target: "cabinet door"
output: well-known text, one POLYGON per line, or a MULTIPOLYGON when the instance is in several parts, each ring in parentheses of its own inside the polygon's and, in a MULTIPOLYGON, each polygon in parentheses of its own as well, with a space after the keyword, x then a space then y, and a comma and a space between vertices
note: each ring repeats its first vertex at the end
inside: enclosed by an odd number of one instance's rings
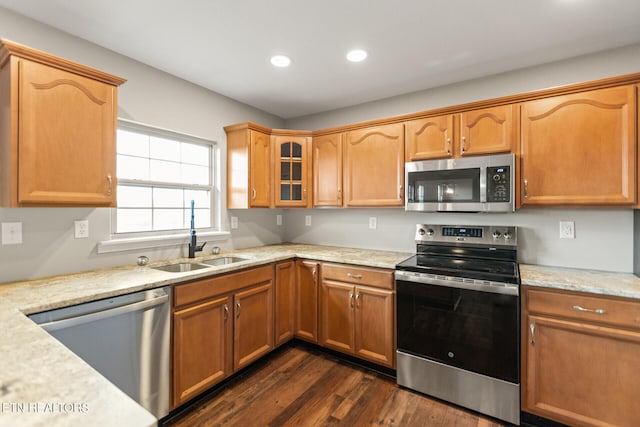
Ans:
POLYGON ((270 207, 271 203, 271 178, 272 180, 270 135, 260 132, 254 130, 250 130, 250 196, 250 207, 270 207))
POLYGON ((275 344, 276 346, 288 341, 293 338, 295 326, 295 264, 293 260, 276 264, 275 269, 275 344))
POLYGON ((115 149, 115 122, 117 114, 117 87, 27 60, 20 60, 19 65, 20 85, 18 111, 19 124, 18 137, 18 204, 52 205, 115 206, 116 194, 115 149))
POLYGON ((234 371, 241 369, 272 350, 274 346, 273 321, 273 284, 270 279, 269 282, 234 294, 234 313, 235 317, 234 330, 234 371))
POLYGON ((640 406, 637 401, 640 391, 640 382, 637 377, 637 370, 640 365, 640 333, 538 316, 527 316, 527 332, 522 336, 528 340, 523 401, 523 410, 570 425, 581 426, 636 426, 640 417, 640 406))
POLYGON ((367 287, 356 287, 355 304, 355 355, 373 362, 390 367, 395 367, 395 338, 394 292, 367 287))
POLYGON ((403 206, 404 164, 404 124, 392 124, 352 131, 345 134, 344 157, 344 174, 346 206, 403 206))
POLYGON ((408 162, 412 161, 452 157, 454 150, 453 143, 454 139, 453 130, 453 115, 446 115, 410 121, 405 124, 406 128, 406 149, 405 160, 408 162))
POLYGON ((521 149, 522 205, 632 205, 636 199, 635 172, 636 151, 635 134, 635 114, 636 108, 634 87, 624 86, 544 99, 523 103, 521 113, 522 138, 521 149))
POLYGON ((313 194, 314 206, 342 206, 342 169, 343 165, 342 154, 342 133, 334 134, 324 135, 313 138, 313 181, 314 189, 313 194))
POLYGON ((305 260, 298 260, 296 263, 296 330, 295 335, 299 338, 315 343, 318 341, 318 287, 319 263, 305 260))
POLYGON ((329 280, 323 280, 320 293, 320 333, 319 344, 349 354, 353 354, 355 346, 354 327, 355 287, 352 285, 329 280))
POLYGON ((311 146, 307 137, 274 136, 275 170, 275 205, 279 207, 311 207, 310 182, 311 177, 309 163, 311 146))
POLYGON ((460 115, 460 142, 459 155, 463 156, 496 153, 506 153, 511 152, 514 145, 515 135, 516 108, 512 105, 501 106, 465 112, 460 115))
POLYGON ((232 302, 230 297, 226 296, 173 312, 173 408, 189 400, 225 378, 232 373, 231 359, 232 341, 232 319, 229 313, 232 302))

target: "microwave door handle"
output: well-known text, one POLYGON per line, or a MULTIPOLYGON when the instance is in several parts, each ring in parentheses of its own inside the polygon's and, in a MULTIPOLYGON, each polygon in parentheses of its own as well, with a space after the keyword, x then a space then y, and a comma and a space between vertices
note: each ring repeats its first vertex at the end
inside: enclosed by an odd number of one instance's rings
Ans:
POLYGON ((486 203, 487 201, 487 168, 483 166, 480 169, 479 186, 480 184, 480 203, 486 203))

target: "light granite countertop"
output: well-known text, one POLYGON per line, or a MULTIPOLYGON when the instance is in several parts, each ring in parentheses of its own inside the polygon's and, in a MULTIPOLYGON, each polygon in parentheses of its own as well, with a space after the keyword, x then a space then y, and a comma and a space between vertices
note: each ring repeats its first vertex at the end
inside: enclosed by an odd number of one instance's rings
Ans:
POLYGON ((524 264, 520 264, 521 284, 528 286, 542 287, 613 296, 640 299, 640 278, 630 273, 607 272, 603 271, 541 266, 524 264))
MULTIPOLYGON (((412 255, 410 253, 298 244, 279 244, 225 252, 217 256, 237 255, 248 259, 238 263, 182 273, 162 272, 151 267, 187 260, 183 258, 152 263, 142 267, 133 265, 20 282, 0 284, 0 324, 4 326, 0 338, 0 425, 23 426, 103 426, 134 427, 156 425, 156 419, 73 353, 28 319, 25 315, 80 303, 193 280, 297 257, 323 261, 393 269, 395 265, 412 255)), ((522 285, 557 288, 640 299, 640 279, 632 274, 603 272, 538 266, 520 264, 522 285)), ((210 255, 189 261, 199 261, 216 256, 210 255)))
MULTIPOLYGON (((0 337, 0 425, 23 426, 105 426, 132 427, 156 425, 156 419, 77 356, 31 321, 24 315, 80 303, 183 282, 297 257, 317 260, 386 268, 391 268, 412 254, 408 253, 310 245, 281 244, 225 252, 218 256, 234 254, 248 259, 239 263, 182 273, 172 273, 156 270, 152 267, 186 260, 182 258, 155 263, 142 267, 133 265, 20 282, 0 284, 0 323, 4 328, 0 337)), ((211 255, 188 261, 196 261, 216 257, 211 255)))

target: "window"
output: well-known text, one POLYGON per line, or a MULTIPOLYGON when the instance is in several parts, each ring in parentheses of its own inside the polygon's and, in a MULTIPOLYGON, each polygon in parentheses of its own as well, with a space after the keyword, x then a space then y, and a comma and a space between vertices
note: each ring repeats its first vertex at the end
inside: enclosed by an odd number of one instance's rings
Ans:
POLYGON ((163 232, 189 229, 191 220, 191 201, 194 201, 194 214, 195 224, 198 229, 215 227, 213 203, 215 191, 214 176, 215 142, 126 121, 119 120, 117 135, 117 206, 114 217, 115 233, 163 232))

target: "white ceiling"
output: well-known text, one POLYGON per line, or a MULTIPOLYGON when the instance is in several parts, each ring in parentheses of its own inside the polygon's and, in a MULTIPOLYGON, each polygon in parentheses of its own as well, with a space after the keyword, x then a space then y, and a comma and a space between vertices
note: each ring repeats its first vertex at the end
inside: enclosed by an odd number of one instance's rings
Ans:
POLYGON ((212 90, 286 119, 320 112, 606 49, 640 42, 640 0, 215 0, 0 0, 2 6, 212 90), (346 51, 355 47, 365 48, 370 56, 364 63, 350 63, 345 60, 346 51), (288 69, 276 69, 269 64, 269 57, 276 53, 289 55, 294 62, 288 69))

